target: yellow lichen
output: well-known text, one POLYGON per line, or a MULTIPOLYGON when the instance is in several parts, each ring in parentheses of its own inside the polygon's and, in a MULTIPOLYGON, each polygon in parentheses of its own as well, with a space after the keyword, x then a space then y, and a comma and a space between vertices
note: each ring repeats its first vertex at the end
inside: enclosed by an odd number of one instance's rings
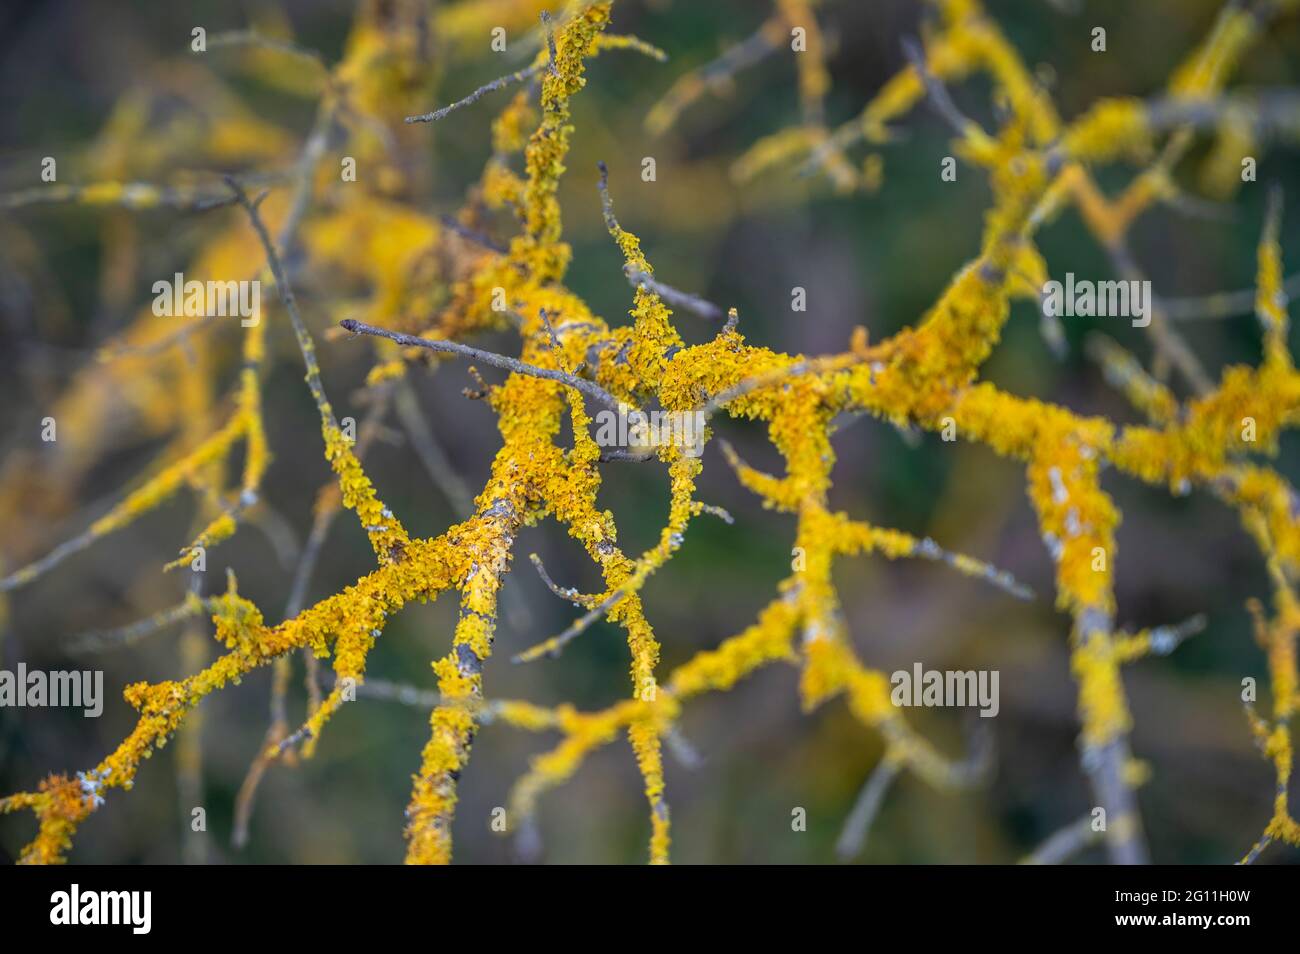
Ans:
MULTIPOLYGON (((867 554, 933 559, 1022 596, 1023 588, 985 561, 829 509, 835 418, 865 412, 902 427, 955 432, 1023 465, 1029 499, 1055 569, 1056 605, 1073 619, 1070 655, 1086 769, 1109 757, 1113 783, 1128 792, 1146 773, 1126 752, 1131 721, 1122 666, 1161 650, 1168 632, 1114 632, 1117 508, 1100 484, 1103 466, 1159 488, 1208 490, 1234 507, 1268 561, 1275 615, 1256 623, 1273 693, 1271 719, 1251 713, 1251 730, 1276 774, 1279 793, 1258 850, 1274 839, 1300 845, 1300 830, 1286 807, 1294 744, 1288 725, 1300 701, 1296 667, 1300 541, 1287 482, 1244 455, 1275 453, 1279 434, 1300 421, 1300 379, 1289 353, 1276 215, 1258 245, 1257 311, 1265 337, 1260 366, 1231 365, 1186 401, 1111 343, 1091 349, 1147 422, 1125 426, 1008 392, 979 377, 1010 316, 1012 298, 1032 297, 1049 275, 1034 233, 1069 202, 1104 249, 1115 253, 1146 208, 1177 196, 1168 153, 1109 200, 1091 178, 1091 167, 1121 159, 1146 161, 1165 132, 1147 100, 1104 99, 1067 125, 1008 40, 975 0, 936 0, 940 19, 919 59, 889 80, 853 122, 831 133, 821 115, 829 80, 812 3, 780 0, 756 38, 774 49, 794 26, 806 29, 808 54, 796 66, 803 122, 761 140, 735 168, 742 178, 804 154, 847 187, 858 183, 842 152, 856 139, 886 145, 890 126, 924 97, 928 83, 988 73, 1006 120, 994 133, 962 121, 953 153, 987 173, 993 197, 979 249, 916 324, 872 345, 857 337, 843 354, 807 358, 747 344, 733 320, 707 342, 686 346, 637 236, 605 216, 634 284, 629 322, 612 328, 563 283, 570 260, 558 200, 573 131, 571 101, 587 84, 586 61, 603 49, 657 50, 634 38, 607 35, 610 1, 574 7, 532 57, 540 83, 539 110, 522 90, 500 112, 475 198, 452 225, 471 230, 481 209, 512 208, 522 229, 504 250, 478 246, 395 199, 404 174, 389 167, 371 192, 339 200, 301 225, 305 257, 368 289, 364 313, 387 328, 445 341, 515 325, 524 367, 483 395, 496 415, 501 444, 471 515, 434 538, 413 537, 383 502, 325 396, 311 334, 298 326, 290 288, 278 288, 294 323, 335 484, 317 510, 353 510, 372 546, 377 566, 355 583, 272 626, 234 587, 207 602, 222 655, 186 679, 126 687, 140 718, 128 738, 79 780, 51 774, 37 789, 0 800, 0 812, 32 810, 39 826, 21 860, 59 862, 106 790, 131 787, 143 760, 166 743, 205 696, 298 649, 331 660, 336 683, 293 736, 270 735, 266 761, 302 742, 305 756, 358 685, 387 619, 408 605, 454 590, 461 606, 448 653, 430 664, 439 689, 407 809, 408 863, 450 862, 458 783, 480 725, 490 720, 562 738, 534 760, 511 794, 512 814, 528 820, 542 795, 574 775, 591 753, 626 733, 650 809, 648 860, 667 863, 672 836, 661 750, 689 699, 719 691, 778 661, 798 668, 800 700, 807 711, 841 700, 855 719, 883 739, 886 764, 911 770, 935 785, 964 785, 969 774, 920 735, 891 701, 888 676, 858 657, 833 582, 836 559, 867 554), (603 452, 593 437, 593 393, 625 410, 644 406, 761 421, 784 466, 778 475, 755 470, 722 445, 740 485, 795 520, 793 571, 750 627, 660 674, 661 646, 640 596, 647 580, 674 556, 704 504, 694 498, 703 460, 674 445, 646 446, 669 476, 668 516, 655 542, 637 556, 620 550, 615 515, 598 507, 603 452), (590 557, 603 582, 575 627, 520 654, 525 661, 556 652, 602 615, 626 633, 630 681, 622 698, 595 712, 489 699, 482 674, 495 640, 498 599, 520 529, 553 517, 590 557), (425 270, 430 257, 446 258, 436 280, 425 270), (557 443, 567 417, 574 444, 557 443), (508 165, 523 151, 523 175, 508 165)), ((158 408, 177 371, 129 390, 152 433, 183 431, 168 461, 89 528, 79 547, 116 532, 188 486, 229 507, 204 518, 181 560, 237 533, 271 463, 260 386, 265 331, 247 333, 230 416, 215 430, 184 429, 180 412, 158 408), (235 501, 223 499, 224 469, 241 442, 245 458, 235 501)), ((544 4, 498 0, 425 12, 403 4, 389 16, 368 4, 323 95, 321 116, 345 107, 377 122, 418 99, 426 63, 415 35, 432 24, 454 43, 498 24, 529 25, 544 4)), ((1169 83, 1177 102, 1214 97, 1264 26, 1261 14, 1234 5, 1169 83)), ((66 193, 68 201, 146 209, 178 194, 122 184, 131 169, 121 145, 145 128, 146 104, 128 101, 113 116, 99 150, 106 181, 66 193)), ((259 155, 277 140, 239 112, 204 136, 217 157, 259 155)), ((78 385, 67 406, 81 421, 101 419, 97 401, 145 365, 104 363, 78 385)), ((383 341, 366 387, 373 393, 396 383, 428 351, 383 341)), ((199 258, 217 274, 244 273, 256 246, 234 227, 199 258)), ((697 74, 684 80, 647 120, 661 132, 709 85, 697 74)), ((1106 834, 1115 857, 1132 857, 1139 825, 1123 813, 1106 834)), ((384 163, 374 130, 361 122, 350 145, 384 163)), ((294 224, 291 205, 269 199, 266 219, 278 227, 294 224)), ((5 590, 27 583, 49 567, 40 561, 9 576, 5 590)), ((156 344, 154 332, 134 328, 124 337, 134 349, 156 344)), ((308 198, 319 183, 309 162, 296 180, 308 198)), ((200 382, 186 402, 206 411, 210 396, 200 382)), ((1176 350, 1168 330, 1153 322, 1157 343, 1176 350)), ((78 453, 83 470, 97 455, 91 445, 78 453)), ((861 178, 878 184, 879 160, 861 178)), ((1172 154, 1187 148, 1177 129, 1172 154)))

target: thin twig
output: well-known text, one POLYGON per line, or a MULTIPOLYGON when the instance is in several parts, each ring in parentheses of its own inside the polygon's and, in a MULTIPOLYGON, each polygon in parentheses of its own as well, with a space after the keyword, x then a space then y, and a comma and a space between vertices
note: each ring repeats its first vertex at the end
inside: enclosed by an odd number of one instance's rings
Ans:
POLYGON ((459 518, 464 519, 474 512, 473 494, 455 470, 447 454, 438 442, 409 381, 403 378, 398 385, 395 397, 395 409, 406 433, 431 480, 443 495, 459 518))
POLYGON ((1274 840, 1273 835, 1265 834, 1248 852, 1238 863, 1241 865, 1253 865, 1261 854, 1274 840))
POLYGON ((180 621, 197 616, 206 609, 213 609, 211 600, 187 599, 180 603, 138 621, 111 629, 87 632, 77 637, 68 644, 67 649, 71 654, 93 653, 120 648, 131 645, 180 621))
POLYGON ((623 231, 620 226, 614 213, 612 199, 608 185, 608 167, 603 160, 597 162, 598 176, 598 190, 601 201, 601 205, 603 220, 607 230, 616 237, 623 231))
POLYGON ((707 513, 720 519, 728 525, 734 525, 735 520, 731 513, 721 506, 697 502, 695 505, 701 513, 707 513))
POLYGON ((982 567, 982 572, 976 578, 982 579, 1018 599, 1028 601, 1036 598, 1033 589, 1018 581, 1009 571, 1000 569, 990 563, 968 556, 946 550, 928 536, 914 541, 910 556, 944 563, 960 571, 964 566, 972 568, 982 567))
POLYGON ((552 15, 547 11, 543 9, 540 13, 540 19, 544 30, 548 53, 547 69, 551 76, 559 76, 556 64, 557 53, 552 15))
POLYGON ((87 548, 101 536, 93 528, 58 545, 45 556, 17 570, 0 580, 0 594, 13 590, 40 576, 69 557, 87 548))
POLYGON ((159 185, 137 182, 124 183, 93 183, 82 185, 49 185, 32 187, 0 195, 0 210, 8 211, 34 205, 68 203, 86 205, 111 205, 138 211, 153 209, 161 206, 183 211, 206 211, 235 203, 234 198, 223 192, 159 185))
POLYGON ((570 373, 565 361, 560 341, 546 308, 539 308, 539 317, 548 336, 550 349, 555 356, 556 362, 560 369, 566 373, 570 373))
POLYGON ((1047 838, 1028 856, 1020 863, 1034 865, 1053 865, 1061 863, 1099 841, 1102 833, 1094 829, 1092 816, 1085 816, 1063 827, 1047 838))
POLYGON ((690 106, 704 91, 717 89, 739 72, 757 63, 775 51, 777 46, 773 38, 777 32, 773 18, 761 25, 757 31, 744 40, 726 49, 720 56, 678 79, 661 99, 652 106, 645 119, 645 125, 652 135, 660 135, 673 125, 684 110, 690 106))
POLYGON ((696 770, 704 764, 704 759, 692 743, 685 736, 677 726, 673 726, 663 737, 669 752, 682 767, 688 770, 696 770))
POLYGON ((629 462, 642 463, 656 459, 657 453, 653 450, 641 452, 618 448, 601 448, 599 462, 629 462))
POLYGON ((408 684, 398 683, 380 679, 368 678, 363 682, 359 682, 356 687, 358 697, 370 698, 383 701, 390 701, 413 707, 430 710, 444 703, 442 694, 436 689, 425 689, 408 684))
MULTIPOLYGON (((1257 294, 1255 288, 1232 291, 1212 293, 1206 295, 1175 298, 1164 298, 1162 302, 1165 313, 1171 321, 1217 320, 1254 313, 1257 294)), ((1300 273, 1295 273, 1284 280, 1282 289, 1289 297, 1300 295, 1300 273)))
MULTIPOLYGON (((669 304, 692 312, 709 320, 722 320, 725 314, 720 307, 698 296, 684 292, 657 280, 651 274, 628 265, 624 265, 624 273, 632 287, 643 286, 669 304)), ((616 240, 623 231, 616 218, 608 183, 608 168, 605 162, 597 161, 599 175, 597 185, 601 201, 602 215, 607 229, 616 240)))
POLYGON ((99 360, 107 362, 126 357, 148 357, 161 353, 176 345, 187 344, 190 336, 215 327, 221 323, 216 315, 198 317, 196 320, 183 325, 175 331, 145 345, 120 345, 100 349, 96 356, 99 360))
POLYGON ((902 762, 886 756, 877 765, 862 788, 836 842, 835 851, 840 860, 847 861, 859 856, 865 846, 870 827, 890 787, 902 769, 902 762))
POLYGON ((306 368, 306 380, 324 424, 337 429, 337 423, 325 392, 315 352, 315 346, 298 310, 295 296, 287 279, 279 256, 258 211, 257 203, 250 201, 241 186, 232 178, 227 177, 227 184, 249 216, 250 221, 262 244, 281 300, 289 314, 291 322, 306 368))
POLYGON ((329 135, 333 125, 336 105, 328 97, 320 103, 310 132, 294 166, 295 187, 290 202, 290 207, 277 238, 279 247, 287 257, 293 252, 299 226, 310 204, 313 192, 315 171, 329 144, 329 135))
POLYGON ((404 118, 407 124, 436 122, 456 110, 471 105, 488 93, 531 78, 541 71, 546 64, 535 63, 525 68, 495 79, 481 86, 460 100, 426 114, 408 116, 404 118))
POLYGON ((515 654, 512 658, 512 663, 523 663, 532 661, 546 655, 557 656, 566 644, 573 640, 601 618, 617 603, 629 593, 627 589, 620 587, 612 591, 600 602, 558 635, 522 652, 515 654))
POLYGON ((575 588, 564 588, 555 583, 547 571, 540 557, 535 553, 530 553, 529 558, 543 582, 554 595, 573 604, 590 608, 599 600, 597 596, 581 593, 575 588))
POLYGON ((438 217, 441 224, 466 240, 471 241, 491 251, 504 255, 507 251, 506 247, 480 232, 472 229, 457 220, 454 216, 443 214, 438 217))
POLYGON ((207 41, 207 49, 238 46, 257 47, 289 55, 313 63, 324 76, 328 77, 330 71, 320 53, 288 42, 268 37, 255 31, 246 29, 219 33, 209 37, 207 41))
POLYGON ((383 329, 352 319, 345 319, 339 323, 346 330, 354 334, 363 334, 386 338, 405 347, 419 347, 438 352, 460 355, 512 372, 559 382, 576 389, 614 410, 618 410, 618 402, 609 392, 593 382, 562 371, 530 365, 513 358, 450 341, 427 339, 383 329))
POLYGON ((906 37, 901 42, 907 59, 922 81, 927 91, 928 101, 936 113, 950 125, 960 135, 964 137, 973 134, 988 135, 978 124, 961 113, 953 101, 944 84, 928 67, 924 53, 919 43, 914 38, 906 37))
MULTIPOLYGON (((261 781, 267 768, 285 750, 280 746, 287 734, 287 714, 285 704, 289 666, 289 657, 277 659, 271 698, 271 720, 257 756, 250 765, 236 798, 231 840, 237 850, 247 844, 249 827, 261 781)), ((283 614, 285 621, 298 617, 305 605, 311 578, 333 523, 341 509, 341 501, 333 507, 317 507, 310 531, 301 551, 283 614)), ((362 459, 381 428, 392 387, 379 390, 358 433, 355 451, 358 461, 362 459)), ((307 666, 306 680, 309 713, 316 711, 320 706, 319 662, 310 648, 303 648, 302 654, 307 666)))
POLYGON ((726 316, 726 312, 719 306, 695 294, 682 291, 658 280, 646 273, 626 266, 624 272, 630 284, 634 287, 644 285, 669 305, 692 313, 711 321, 722 321, 726 316))

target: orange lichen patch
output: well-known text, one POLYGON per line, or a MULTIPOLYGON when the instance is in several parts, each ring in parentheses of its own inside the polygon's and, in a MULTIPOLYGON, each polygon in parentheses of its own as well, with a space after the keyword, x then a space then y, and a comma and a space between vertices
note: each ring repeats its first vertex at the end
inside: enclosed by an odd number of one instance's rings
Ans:
POLYGON ((65 856, 72 846, 72 839, 80 822, 90 813, 93 803, 87 798, 77 780, 60 775, 51 775, 41 781, 36 792, 18 794, 0 800, 0 814, 29 808, 35 814, 39 827, 38 835, 24 850, 19 859, 21 864, 57 864, 65 862, 65 856))

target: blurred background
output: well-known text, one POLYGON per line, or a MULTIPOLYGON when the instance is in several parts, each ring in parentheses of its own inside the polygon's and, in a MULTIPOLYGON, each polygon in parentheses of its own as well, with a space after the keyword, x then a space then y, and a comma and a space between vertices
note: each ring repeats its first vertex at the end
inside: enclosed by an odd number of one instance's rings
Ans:
MULTIPOLYGON (((946 184, 936 174, 951 135, 925 107, 899 122, 900 139, 881 148, 883 184, 843 194, 785 164, 740 184, 732 165, 755 141, 799 121, 794 55, 782 48, 692 104, 663 135, 647 133, 644 117, 679 77, 753 34, 772 13, 766 1, 618 0, 612 27, 664 48, 668 63, 612 52, 588 64, 588 86, 574 99, 574 143, 560 195, 573 261, 566 283, 612 324, 623 321, 632 297, 602 223, 594 164, 605 160, 620 223, 639 235, 660 279, 739 312, 748 342, 811 355, 843 350, 856 324, 877 340, 917 320, 977 248, 990 192, 972 166, 946 184), (791 287, 807 289, 807 312, 790 312, 791 287), (639 177, 644 156, 656 157, 656 182, 639 177)), ((1022 468, 974 445, 907 439, 885 423, 861 419, 838 435, 832 506, 997 563, 1037 591, 1029 604, 927 562, 842 561, 835 571, 858 655, 873 667, 1000 670, 995 773, 981 790, 948 794, 904 775, 888 794, 860 860, 871 862, 1013 862, 1092 806, 1078 762, 1067 618, 1053 610, 1052 569, 1027 502, 1022 468)), ((153 181, 280 167, 295 155, 313 122, 316 95, 303 64, 240 48, 190 53, 191 31, 261 30, 339 61, 358 15, 352 2, 9 0, 0 11, 0 192, 37 187, 43 156, 58 157, 60 182, 153 181), (174 124, 238 112, 246 122, 225 136, 180 136, 174 124)), ((138 481, 176 434, 129 397, 132 381, 107 379, 83 417, 62 422, 57 445, 42 444, 39 423, 88 375, 106 373, 96 355, 149 309, 151 285, 191 260, 218 229, 247 229, 237 209, 134 211, 67 203, 0 211, 0 553, 9 572, 79 533, 138 481)), ((1205 495, 1176 498, 1109 473, 1104 484, 1123 512, 1116 568, 1120 625, 1135 629, 1206 613, 1208 628, 1168 656, 1126 670, 1135 752, 1153 771, 1139 798, 1156 861, 1216 864, 1240 858, 1269 819, 1274 778, 1252 744, 1239 699, 1243 676, 1267 681, 1244 601, 1270 596, 1263 563, 1232 512, 1205 495)), ((245 848, 230 847, 234 798, 268 726, 269 668, 203 702, 201 792, 208 832, 193 833, 174 743, 143 765, 133 792, 114 791, 77 837, 72 862, 395 862, 403 856, 402 815, 428 730, 426 710, 365 698, 332 719, 311 762, 267 770, 245 848)), ((776 666, 686 707, 680 728, 702 758, 696 768, 667 763, 675 862, 823 862, 882 747, 837 701, 808 716, 799 711, 794 668, 776 666), (807 832, 791 831, 792 808, 807 809, 807 832)), ((78 634, 132 622, 181 601, 189 574, 160 571, 192 533, 196 501, 187 493, 7 597, 3 668, 104 668, 106 705, 99 720, 61 709, 0 709, 0 793, 33 788, 46 773, 93 767, 135 724, 119 690, 131 681, 178 678, 194 669, 173 627, 125 649, 86 658, 67 649, 78 634)), ((1156 95, 1173 68, 1211 28, 1218 0, 989 0, 988 9, 1070 119, 1101 95, 1156 95), (1107 28, 1108 53, 1091 52, 1092 27, 1107 28)), ((643 595, 669 669, 748 625, 788 571, 794 520, 767 511, 737 483, 714 443, 707 448, 699 498, 729 508, 736 524, 701 518, 643 595)), ((279 620, 317 491, 330 477, 286 316, 267 307, 272 360, 264 389, 272 462, 261 519, 209 553, 206 592, 223 591, 226 566, 272 622, 279 620)), ((518 612, 503 616, 484 679, 488 696, 599 708, 627 695, 627 649, 620 630, 602 622, 557 658, 514 667, 508 656, 565 627, 577 614, 545 589, 523 557, 536 551, 560 585, 598 590, 595 567, 552 521, 521 534, 506 587, 518 612)), ((1251 287, 1265 190, 1252 185, 1204 215, 1157 207, 1136 225, 1131 248, 1160 296, 1186 296, 1251 287)), ((622 739, 602 749, 539 807, 545 862, 644 862, 648 814, 631 750, 622 739)), ((403 127, 399 109, 387 114, 389 178, 365 185, 430 217, 457 212, 491 152, 490 122, 513 94, 500 91, 430 127, 403 127)), ((1083 336, 1099 327, 1148 360, 1148 340, 1122 320, 1068 319, 1064 359, 1044 345, 1033 305, 1019 303, 983 376, 1010 390, 1125 423, 1139 419, 1083 354, 1083 336)), ((824 108, 831 127, 850 120, 905 62, 900 40, 921 30, 922 3, 828 1, 817 7, 833 83, 824 108)), ((500 21, 514 38, 534 29, 537 3, 452 3, 404 111, 427 112, 528 61, 536 46, 502 57, 489 52, 488 25, 500 21)), ((515 851, 488 823, 531 757, 557 740, 490 725, 477 736, 455 823, 458 862, 508 862, 515 851)), ((490 408, 460 394, 473 383, 462 361, 412 375, 423 411, 458 476, 476 494, 499 442, 490 408)), ((370 345, 321 337, 349 304, 371 293, 306 263, 296 283, 339 414, 365 415, 352 401, 375 360, 370 345)), ((411 532, 433 536, 459 519, 395 424, 373 446, 366 470, 411 532)), ((446 654, 457 607, 446 597, 395 617, 369 661, 371 676, 431 688, 430 661, 446 654)), ((638 553, 657 537, 668 507, 662 466, 609 465, 601 501, 618 516, 624 552, 638 553)), ((374 566, 363 531, 348 513, 335 522, 310 588, 312 601, 335 592, 374 566)), ((1040 235, 1052 274, 1113 278, 1106 258, 1072 210, 1040 235)), ((1247 314, 1182 328, 1208 369, 1259 359, 1257 323, 1247 314)), ((1300 22, 1290 18, 1254 49, 1234 86, 1293 86, 1300 68, 1300 22)), ((198 361, 227 391, 238 367, 233 324, 163 359, 177 376, 198 361)), ((1300 177, 1282 149, 1261 159, 1258 179, 1288 188, 1283 248, 1300 262, 1300 177)), ((721 419, 714 425, 755 467, 780 464, 760 427, 721 419)), ((914 709, 908 717, 950 754, 964 745, 957 713, 914 709)), ((14 857, 35 831, 28 813, 0 818, 0 854, 14 857)), ((987 80, 952 87, 962 111, 992 126, 987 80)), ((681 313, 676 324, 691 344, 713 336, 707 323, 681 313)), ((1204 145, 1182 165, 1179 178, 1195 191, 1204 145)), ((291 722, 303 713, 300 659, 290 692, 291 722)), ((1280 471, 1297 475, 1295 438, 1283 444, 1280 471)), ((513 354, 511 333, 479 337, 479 343, 513 354)), ((1122 167, 1099 176, 1112 193, 1133 175, 1122 167)), ((1296 850, 1272 847, 1263 862, 1295 862, 1296 850)), ((512 234, 505 214, 487 223, 498 239, 512 234)), ((163 388, 150 401, 180 402, 177 388, 163 388)))

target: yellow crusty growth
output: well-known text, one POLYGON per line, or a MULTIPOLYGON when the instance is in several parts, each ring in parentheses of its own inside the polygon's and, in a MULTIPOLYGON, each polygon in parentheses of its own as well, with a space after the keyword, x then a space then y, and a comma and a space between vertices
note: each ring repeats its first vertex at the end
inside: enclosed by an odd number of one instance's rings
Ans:
MULTIPOLYGON (((142 761, 166 743, 205 696, 297 650, 332 660, 334 688, 314 702, 297 733, 272 732, 263 760, 312 749, 330 718, 365 680, 367 661, 388 619, 409 604, 455 590, 460 610, 448 652, 430 664, 438 689, 406 812, 407 862, 449 863, 460 775, 487 720, 560 737, 533 761, 511 794, 512 827, 530 823, 539 798, 574 775, 593 751, 624 736, 639 769, 649 809, 648 861, 669 861, 672 829, 662 755, 685 705, 705 692, 725 692, 759 669, 780 662, 798 669, 800 702, 808 712, 841 699, 856 720, 883 740, 885 764, 942 787, 968 784, 978 773, 921 737, 891 700, 888 675, 860 658, 841 612, 833 575, 836 559, 861 556, 931 559, 1025 599, 1033 594, 987 562, 830 508, 833 432, 839 415, 867 413, 901 426, 955 432, 1023 465, 1029 499, 1055 570, 1055 604, 1068 616, 1085 771, 1112 819, 1105 838, 1116 861, 1143 857, 1132 790, 1143 769, 1130 757, 1123 666, 1166 652, 1181 636, 1173 630, 1115 631, 1116 506, 1100 484, 1103 468, 1170 491, 1207 490, 1235 508, 1267 560, 1275 612, 1254 608, 1272 698, 1269 718, 1250 710, 1249 727, 1278 778, 1275 809, 1249 859, 1275 840, 1300 843, 1286 800, 1293 759, 1300 543, 1289 484, 1263 461, 1300 417, 1300 382, 1287 347, 1277 206, 1258 245, 1257 309, 1265 351, 1259 367, 1231 366, 1213 383, 1162 320, 1150 328, 1157 349, 1193 386, 1185 400, 1110 341, 1089 350, 1148 422, 1127 426, 1007 392, 980 378, 1010 316, 1012 298, 1032 296, 1049 275, 1033 239, 1038 228, 1071 203, 1106 251, 1120 253, 1130 225, 1149 205, 1175 195, 1169 170, 1191 136, 1143 99, 1104 99, 1068 125, 978 0, 933 0, 939 14, 921 53, 843 128, 827 130, 822 110, 829 83, 815 3, 781 0, 751 42, 763 56, 783 47, 793 26, 806 29, 807 53, 796 65, 802 122, 758 142, 732 170, 743 179, 797 158, 849 189, 858 179, 844 152, 859 140, 879 148, 932 84, 988 74, 1004 125, 992 132, 962 121, 953 152, 987 173, 993 197, 979 249, 915 325, 871 345, 863 332, 838 356, 785 355, 747 342, 733 318, 708 342, 686 346, 638 239, 605 209, 609 229, 635 282, 629 322, 610 325, 563 283, 572 253, 564 240, 559 193, 573 131, 570 101, 588 84, 587 61, 602 49, 658 52, 635 38, 607 36, 612 2, 576 4, 539 32, 533 67, 541 91, 518 90, 493 123, 493 154, 459 220, 470 240, 396 200, 403 172, 389 166, 376 189, 314 208, 323 138, 309 137, 289 184, 300 201, 267 200, 266 219, 317 268, 334 269, 374 291, 361 313, 393 330, 454 342, 486 329, 516 328, 520 367, 483 395, 496 415, 501 444, 470 514, 435 538, 413 537, 381 500, 363 465, 361 441, 344 434, 325 398, 311 333, 298 333, 335 487, 316 513, 351 510, 373 546, 376 566, 350 586, 273 624, 234 587, 206 602, 223 654, 187 678, 125 688, 140 717, 133 732, 95 768, 0 800, 0 812, 31 810, 39 826, 21 861, 60 862, 108 790, 132 787, 142 761), (597 504, 606 461, 591 432, 598 399, 623 409, 648 407, 761 421, 783 462, 783 473, 761 473, 719 442, 740 486, 795 520, 793 569, 751 626, 665 672, 642 587, 681 548, 696 516, 725 513, 696 499, 697 478, 710 460, 669 444, 645 455, 669 474, 668 517, 655 543, 640 555, 622 552, 615 515, 597 504), (600 570, 602 592, 563 594, 587 611, 568 630, 519 655, 523 661, 557 653, 602 615, 626 632, 629 682, 618 700, 594 712, 490 699, 484 672, 493 650, 500 592, 520 530, 549 517, 561 525, 600 570), (521 228, 503 251, 473 243, 473 227, 482 208, 513 208, 521 228), (1125 158, 1151 164, 1113 201, 1097 189, 1090 167, 1125 158), (1252 419, 1257 438, 1242 441, 1242 419, 1252 419), (1151 162, 1167 132, 1175 147, 1151 162), (557 443, 567 418, 573 446, 557 443), (437 258, 437 279, 421 270, 437 258)), ((224 424, 176 439, 167 461, 71 544, 5 578, 4 591, 18 588, 188 487, 221 506, 195 531, 178 564, 240 531, 271 461, 260 388, 264 329, 245 335, 243 363, 224 424), (241 443, 244 465, 234 497, 224 494, 224 471, 241 443)), ((414 109, 427 69, 414 27, 466 48, 495 23, 527 26, 542 4, 500 0, 446 5, 431 17, 416 4, 396 4, 384 17, 368 4, 322 96, 321 116, 361 115, 382 126, 394 110, 414 109)), ((1273 14, 1296 3, 1232 7, 1176 72, 1167 92, 1173 102, 1212 102, 1273 14)), ((139 104, 119 111, 100 149, 112 180, 64 194, 65 201, 139 209, 194 196, 118 183, 132 172, 121 148, 144 122, 139 104)), ((384 401, 428 352, 409 340, 379 342, 366 393, 384 401)), ((141 373, 139 362, 120 370, 114 358, 88 372, 68 400, 81 421, 99 420, 95 397, 141 373)), ((260 253, 238 208, 203 260, 246 270, 260 253)), ((177 371, 130 389, 152 434, 180 432, 180 418, 152 408, 177 371)), ((662 133, 709 84, 692 74, 647 118, 662 133)), ((254 124, 245 115, 213 134, 226 154, 257 153, 254 124)), ((371 125, 346 123, 350 144, 379 153, 371 125)), ((143 318, 123 339, 131 349, 159 346, 143 318)), ((866 162, 877 182, 883 166, 875 152, 866 162)), ((749 63, 724 60, 725 76, 749 63)), ((293 314, 291 289, 277 289, 293 314)))

